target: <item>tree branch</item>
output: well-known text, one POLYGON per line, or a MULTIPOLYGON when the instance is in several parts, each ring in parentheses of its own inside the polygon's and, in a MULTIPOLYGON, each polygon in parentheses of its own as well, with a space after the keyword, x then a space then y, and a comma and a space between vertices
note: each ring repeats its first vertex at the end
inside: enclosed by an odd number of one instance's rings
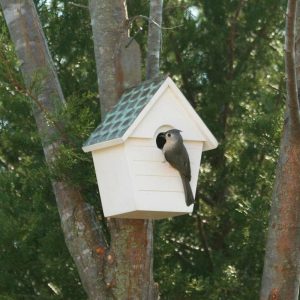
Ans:
POLYGON ((233 74, 234 70, 233 68, 235 56, 235 50, 236 44, 235 46, 236 34, 236 25, 241 12, 242 8, 244 4, 244 0, 240 0, 240 1, 234 16, 232 19, 230 26, 229 36, 228 40, 229 40, 228 46, 229 44, 229 79, 232 80, 233 78, 233 74))
POLYGON ((289 120, 292 131, 292 133, 299 132, 300 126, 299 108, 296 76, 295 61, 295 26, 297 6, 297 0, 289 0, 288 2, 286 20, 285 50, 285 66, 287 79, 286 83, 287 89, 287 101, 286 103, 289 120))
POLYGON ((209 263, 210 271, 213 271, 214 265, 210 249, 209 248, 205 232, 202 219, 200 213, 198 213, 196 214, 197 224, 198 230, 200 235, 200 239, 203 246, 204 251, 208 259, 209 263))
POLYGON ((72 2, 68 2, 68 4, 81 8, 88 9, 88 6, 80 4, 79 4, 72 2))
POLYGON ((162 12, 163 0, 151 0, 150 3, 150 13, 148 35, 148 52, 147 56, 146 75, 147 79, 153 78, 159 74, 159 62, 160 54, 161 38, 161 34, 162 12))
POLYGON ((153 18, 142 15, 139 15, 135 16, 133 18, 129 19, 129 24, 133 23, 135 20, 140 19, 144 19, 149 21, 149 23, 151 23, 155 25, 157 27, 162 30, 171 30, 184 26, 182 25, 178 25, 170 27, 164 27, 153 19, 153 18))

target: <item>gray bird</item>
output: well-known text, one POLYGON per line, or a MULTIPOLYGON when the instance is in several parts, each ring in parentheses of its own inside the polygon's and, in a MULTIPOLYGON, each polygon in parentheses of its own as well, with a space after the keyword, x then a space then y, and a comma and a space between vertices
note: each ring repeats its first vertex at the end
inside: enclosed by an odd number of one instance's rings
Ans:
POLYGON ((157 146, 163 151, 166 161, 168 161, 172 167, 179 171, 181 178, 185 196, 185 200, 188 207, 195 202, 191 188, 190 184, 191 176, 190 160, 186 149, 183 143, 182 137, 180 133, 181 131, 177 129, 172 129, 163 133, 159 133, 157 141, 157 146), (163 140, 164 137, 165 143, 163 140))

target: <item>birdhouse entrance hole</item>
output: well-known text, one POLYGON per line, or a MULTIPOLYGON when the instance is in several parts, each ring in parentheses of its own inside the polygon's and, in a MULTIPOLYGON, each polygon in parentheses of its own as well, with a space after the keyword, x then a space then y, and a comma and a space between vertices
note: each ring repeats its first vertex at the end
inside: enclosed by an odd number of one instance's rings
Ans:
POLYGON ((162 125, 164 126, 160 126, 156 131, 154 136, 157 148, 161 149, 161 151, 164 145, 165 141, 165 140, 164 136, 163 136, 165 132, 171 129, 174 129, 174 127, 169 125, 162 125))
POLYGON ((164 133, 162 132, 161 132, 157 135, 156 140, 156 144, 159 149, 162 149, 166 141, 164 137, 164 133))

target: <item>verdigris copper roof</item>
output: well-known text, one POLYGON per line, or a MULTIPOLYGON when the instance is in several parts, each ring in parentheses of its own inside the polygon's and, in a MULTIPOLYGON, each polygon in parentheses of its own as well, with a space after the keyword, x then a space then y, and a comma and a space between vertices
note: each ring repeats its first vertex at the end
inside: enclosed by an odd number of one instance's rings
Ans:
POLYGON ((161 76, 154 79, 145 81, 138 85, 125 91, 121 97, 118 102, 106 116, 103 121, 93 132, 83 146, 84 147, 111 140, 121 138, 127 130, 132 124, 138 116, 143 109, 151 99, 165 80, 166 80, 167 76, 161 76))

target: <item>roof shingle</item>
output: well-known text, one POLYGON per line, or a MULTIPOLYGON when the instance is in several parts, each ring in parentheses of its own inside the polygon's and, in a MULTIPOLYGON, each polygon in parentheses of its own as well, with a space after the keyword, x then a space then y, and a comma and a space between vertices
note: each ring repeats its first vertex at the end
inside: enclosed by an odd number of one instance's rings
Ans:
POLYGON ((92 133, 88 139, 84 144, 84 147, 107 141, 115 139, 122 137, 138 116, 143 109, 152 98, 164 81, 166 80, 167 76, 161 76, 150 80, 145 81, 140 84, 125 91, 121 97, 118 102, 106 116, 104 120, 92 133))

